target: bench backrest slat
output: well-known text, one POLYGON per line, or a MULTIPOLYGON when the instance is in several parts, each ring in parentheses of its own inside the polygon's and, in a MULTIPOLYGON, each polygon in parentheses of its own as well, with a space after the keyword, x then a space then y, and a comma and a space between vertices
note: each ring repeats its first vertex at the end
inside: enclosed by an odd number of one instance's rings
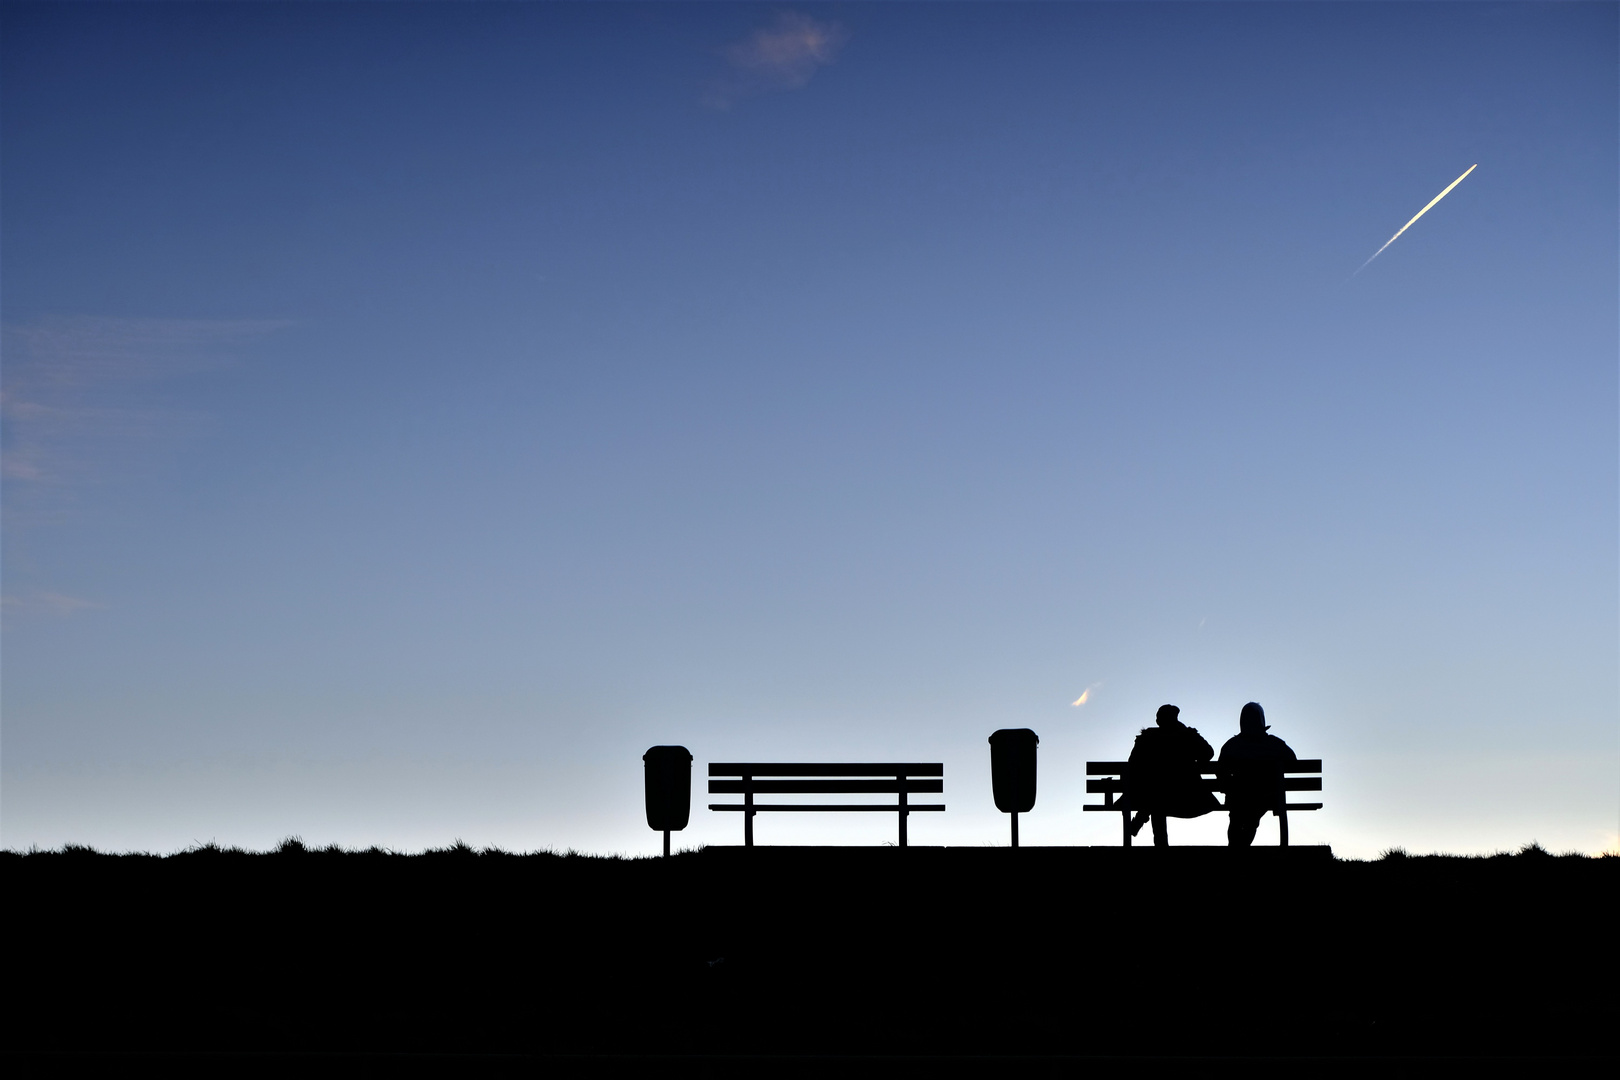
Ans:
POLYGON ((798 779, 788 780, 758 779, 710 779, 708 791, 712 794, 743 794, 830 793, 843 794, 866 793, 943 793, 943 779, 910 779, 903 781, 891 778, 874 780, 856 779, 798 779))
POLYGON ((943 763, 710 763, 708 773, 709 777, 850 777, 873 776, 896 777, 943 777, 943 763))
MULTIPOLYGON (((1126 789, 1125 780, 1118 778, 1088 779, 1086 789, 1087 794, 1111 793, 1122 794, 1126 789)), ((1287 791, 1323 791, 1321 776, 1285 778, 1281 781, 1283 789, 1287 791)), ((1219 781, 1211 779, 1202 781, 1216 791, 1220 789, 1215 786, 1219 781)))

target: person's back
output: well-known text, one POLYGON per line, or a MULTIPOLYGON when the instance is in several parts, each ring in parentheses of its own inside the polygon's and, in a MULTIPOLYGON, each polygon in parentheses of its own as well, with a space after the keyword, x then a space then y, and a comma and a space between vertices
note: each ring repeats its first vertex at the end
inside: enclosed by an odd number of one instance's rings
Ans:
POLYGON ((1281 738, 1269 735, 1262 706, 1250 701, 1240 714, 1240 733, 1224 743, 1218 759, 1229 818, 1228 838, 1231 846, 1251 846, 1261 816, 1268 812, 1281 813, 1286 801, 1283 766, 1297 759, 1293 751, 1281 738))
POLYGON ((1214 756, 1213 748, 1196 731, 1179 722, 1179 708, 1166 704, 1157 711, 1156 727, 1143 729, 1136 739, 1130 755, 1126 783, 1126 801, 1135 814, 1132 827, 1133 835, 1147 820, 1152 819, 1155 846, 1165 846, 1168 842, 1164 818, 1169 817, 1197 817, 1220 807, 1201 778, 1201 766, 1214 756))

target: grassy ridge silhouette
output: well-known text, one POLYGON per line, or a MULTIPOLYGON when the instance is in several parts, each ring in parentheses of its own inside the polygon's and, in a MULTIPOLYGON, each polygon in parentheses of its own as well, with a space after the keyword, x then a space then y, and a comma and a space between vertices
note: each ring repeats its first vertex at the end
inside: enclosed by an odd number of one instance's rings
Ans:
POLYGON ((1052 849, 765 849, 763 859, 715 848, 662 859, 477 849, 463 843, 415 854, 309 846, 292 837, 267 854, 202 844, 171 856, 99 854, 87 848, 1 853, 16 936, 6 962, 10 984, 30 988, 8 1017, 8 1050, 570 1054, 1219 1055, 1612 1054, 1619 1004, 1612 916, 1620 859, 1549 854, 1537 845, 1493 856, 1411 855, 1393 848, 1377 861, 1287 860, 1257 848, 1254 858, 1185 857, 1144 849, 1095 857, 1052 849))

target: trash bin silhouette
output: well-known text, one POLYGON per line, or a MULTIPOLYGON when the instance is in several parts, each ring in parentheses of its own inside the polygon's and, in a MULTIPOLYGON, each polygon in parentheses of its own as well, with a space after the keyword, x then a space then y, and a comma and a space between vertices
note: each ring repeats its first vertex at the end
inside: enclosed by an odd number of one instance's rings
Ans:
POLYGON ((997 809, 1011 815, 1011 842, 1013 847, 1019 846, 1018 814, 1032 810, 1036 799, 1036 751, 1039 741, 1037 734, 1029 729, 1002 729, 992 733, 988 740, 991 747, 993 792, 997 809))
POLYGON ((683 746, 653 746, 644 755, 645 804, 648 827, 664 833, 664 856, 670 854, 670 832, 683 830, 689 822, 690 810, 692 754, 683 746))

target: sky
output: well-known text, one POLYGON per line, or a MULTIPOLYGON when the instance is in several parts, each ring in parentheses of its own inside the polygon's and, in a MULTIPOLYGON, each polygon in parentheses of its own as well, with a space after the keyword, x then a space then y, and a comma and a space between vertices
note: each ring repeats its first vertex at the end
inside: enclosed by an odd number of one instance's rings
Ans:
MULTIPOLYGON (((0 323, 3 327, 3 613, 0 617, 0 844, 166 851, 209 842, 263 849, 283 839, 412 850, 451 843, 647 854, 662 846, 643 818, 640 756, 652 744, 683 744, 695 755, 693 816, 677 847, 741 842, 739 816, 707 811, 703 769, 711 761, 942 761, 947 812, 912 817, 914 844, 1001 845, 1009 832, 990 795, 989 733, 1026 726, 1040 735, 1039 801, 1020 821, 1023 844, 1118 844, 1118 817, 1083 811, 1086 761, 1120 758, 1167 701, 1218 748, 1252 699, 1300 757, 1324 759, 1322 811, 1293 815, 1292 839, 1366 859, 1385 851, 1620 850, 1620 505, 1617 6, 1610 4, 7 5, 0 9, 0 323), (1476 170, 1359 273, 1402 224, 1473 164, 1476 170)), ((888 814, 761 815, 759 843, 879 844, 895 838, 888 814)), ((1171 822, 1172 843, 1224 843, 1224 817, 1171 822)))

